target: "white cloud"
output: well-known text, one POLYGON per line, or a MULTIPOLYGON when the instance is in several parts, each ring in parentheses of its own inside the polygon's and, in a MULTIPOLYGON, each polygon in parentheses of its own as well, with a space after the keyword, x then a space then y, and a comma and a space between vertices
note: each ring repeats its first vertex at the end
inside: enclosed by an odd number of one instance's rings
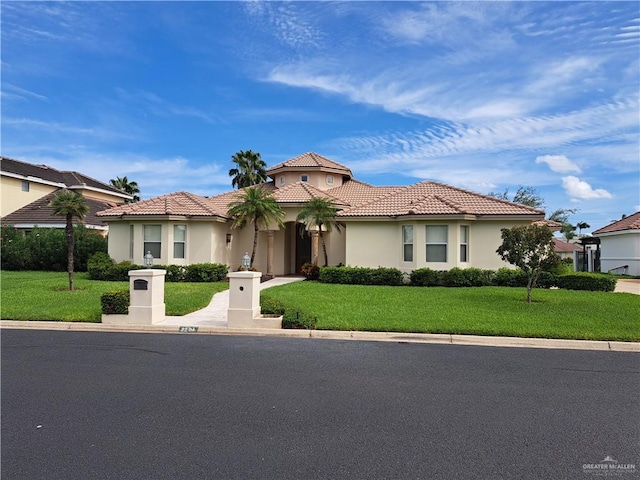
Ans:
POLYGON ((570 173, 572 172, 581 173, 581 168, 569 159, 564 155, 544 155, 536 158, 536 164, 546 163, 552 171, 559 173, 570 173))
POLYGON ((562 178, 563 187, 570 196, 575 199, 589 199, 608 198, 612 198, 612 196, 606 189, 593 189, 589 183, 585 182, 574 176, 567 176, 562 178))

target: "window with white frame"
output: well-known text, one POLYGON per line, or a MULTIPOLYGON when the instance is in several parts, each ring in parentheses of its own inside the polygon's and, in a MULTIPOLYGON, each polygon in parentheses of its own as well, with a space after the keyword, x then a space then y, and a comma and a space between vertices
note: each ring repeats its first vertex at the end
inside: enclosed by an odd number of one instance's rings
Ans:
POLYGON ((129 255, 130 259, 134 259, 134 225, 130 225, 129 234, 129 255))
POLYGON ((29 192, 30 190, 30 185, 28 181, 22 181, 21 190, 24 192, 29 192))
POLYGON ((446 225, 426 225, 426 262, 447 262, 448 225, 446 225))
POLYGON ((334 181, 334 179, 333 175, 327 175, 326 178, 326 183, 329 185, 333 185, 334 181))
POLYGON ((280 185, 284 185, 285 183, 285 177, 284 175, 279 177, 279 181, 280 185))
POLYGON ((173 254, 173 258, 178 258, 182 259, 185 258, 186 229, 186 225, 179 224, 174 226, 174 235, 173 254))
POLYGON ((469 244, 469 227, 464 225, 460 227, 460 262, 468 262, 469 254, 468 248, 469 244))
POLYGON ((413 234, 413 225, 402 225, 403 250, 403 262, 413 262, 413 249, 414 245, 413 234))
POLYGON ((161 241, 162 229, 161 225, 144 225, 143 227, 144 249, 143 255, 146 255, 147 252, 150 252, 153 257, 157 259, 161 257, 161 241))
POLYGON ((302 182, 308 182, 308 175, 304 174, 302 174, 301 177, 300 176, 302 182))

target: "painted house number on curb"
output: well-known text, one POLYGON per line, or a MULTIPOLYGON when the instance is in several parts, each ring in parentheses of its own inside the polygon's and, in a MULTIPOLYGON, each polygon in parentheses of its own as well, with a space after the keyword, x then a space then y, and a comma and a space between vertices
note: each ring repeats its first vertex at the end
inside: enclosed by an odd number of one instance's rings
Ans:
POLYGON ((194 326, 180 326, 179 328, 179 332, 186 333, 194 333, 198 331, 198 327, 194 326))

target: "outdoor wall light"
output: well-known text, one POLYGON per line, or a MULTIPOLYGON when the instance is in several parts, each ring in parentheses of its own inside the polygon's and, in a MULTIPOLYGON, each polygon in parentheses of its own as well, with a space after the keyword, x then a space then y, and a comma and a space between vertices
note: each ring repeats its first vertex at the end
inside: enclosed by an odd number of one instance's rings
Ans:
POLYGON ((249 270, 251 262, 251 258, 246 251, 242 258, 241 265, 242 265, 242 269, 246 271, 249 270))
POLYGON ((147 251, 143 258, 144 258, 144 266, 149 268, 153 266, 153 262, 154 258, 150 251, 147 251))

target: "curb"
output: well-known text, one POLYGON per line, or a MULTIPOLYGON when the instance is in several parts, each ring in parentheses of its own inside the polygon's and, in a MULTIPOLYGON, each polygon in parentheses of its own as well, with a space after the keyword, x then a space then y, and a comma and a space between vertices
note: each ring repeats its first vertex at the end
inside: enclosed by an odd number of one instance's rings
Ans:
POLYGON ((64 330, 71 331, 91 331, 133 333, 162 333, 202 335, 257 336, 271 337, 371 341, 430 344, 444 344, 468 346, 480 346, 557 349, 628 352, 640 352, 640 342, 602 341, 553 339, 445 334, 431 334, 388 332, 310 330, 268 329, 231 329, 222 327, 161 325, 110 325, 98 323, 1 320, 0 329, 64 330))

